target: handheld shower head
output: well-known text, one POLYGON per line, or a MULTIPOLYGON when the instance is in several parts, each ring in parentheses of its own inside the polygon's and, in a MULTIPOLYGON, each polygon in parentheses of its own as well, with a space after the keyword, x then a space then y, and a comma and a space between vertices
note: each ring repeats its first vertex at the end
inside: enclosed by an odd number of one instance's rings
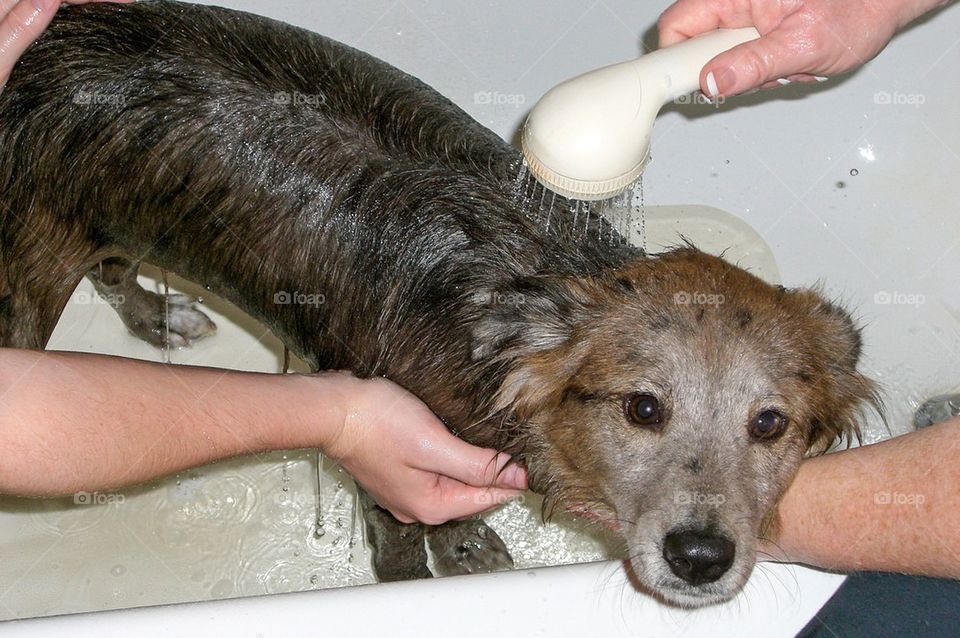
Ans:
POLYGON ((598 69, 564 82, 550 90, 536 105, 528 117, 522 133, 522 149, 530 170, 538 180, 548 188, 566 197, 583 200, 601 200, 616 196, 639 178, 649 158, 649 143, 654 120, 663 105, 698 89, 701 69, 713 57, 739 44, 758 38, 760 34, 752 28, 717 30, 650 53, 634 60, 598 69))

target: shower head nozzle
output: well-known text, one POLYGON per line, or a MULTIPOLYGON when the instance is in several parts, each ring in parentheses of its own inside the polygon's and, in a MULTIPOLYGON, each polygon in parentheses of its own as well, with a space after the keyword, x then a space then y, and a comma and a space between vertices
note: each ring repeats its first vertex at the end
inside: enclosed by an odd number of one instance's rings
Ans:
POLYGON ((528 133, 529 128, 525 126, 521 141, 523 154, 529 170, 539 182, 554 192, 568 198, 589 201, 596 201, 609 199, 621 193, 639 179, 649 159, 649 147, 644 147, 636 157, 636 163, 625 171, 612 177, 599 177, 595 176, 576 178, 553 170, 551 166, 556 164, 538 159, 544 155, 536 150, 536 138, 532 133, 528 133))
POLYGON ((522 131, 522 150, 530 171, 546 187, 568 198, 587 200, 609 199, 624 191, 640 177, 649 159, 649 146, 654 121, 662 106, 697 89, 702 68, 713 57, 737 45, 759 37, 758 31, 752 28, 717 30, 643 56, 638 59, 598 69, 562 83, 550 90, 531 111, 522 131))

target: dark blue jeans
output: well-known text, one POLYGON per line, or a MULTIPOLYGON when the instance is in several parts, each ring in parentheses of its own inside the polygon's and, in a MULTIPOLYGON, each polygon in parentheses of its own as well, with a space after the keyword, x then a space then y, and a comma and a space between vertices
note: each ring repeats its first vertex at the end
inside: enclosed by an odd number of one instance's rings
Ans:
POLYGON ((960 636, 960 581, 947 580, 870 572, 852 574, 798 636, 804 638, 875 638, 894 637, 898 638, 955 637, 960 636))

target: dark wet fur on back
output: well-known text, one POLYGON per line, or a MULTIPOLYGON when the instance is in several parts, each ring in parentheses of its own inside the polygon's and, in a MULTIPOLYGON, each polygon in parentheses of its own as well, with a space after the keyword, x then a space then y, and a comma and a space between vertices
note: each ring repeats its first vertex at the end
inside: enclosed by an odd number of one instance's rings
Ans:
MULTIPOLYGON (((352 369, 363 375, 385 375, 426 391, 437 374, 464 376, 455 385, 477 398, 491 397, 497 381, 490 375, 442 360, 423 362, 416 352, 463 350, 482 304, 462 301, 477 291, 496 289, 520 274, 596 272, 617 264, 624 252, 574 238, 561 207, 548 234, 512 206, 512 182, 518 168, 518 153, 427 86, 348 47, 300 29, 219 8, 143 2, 131 7, 93 6, 65 10, 23 60, 0 99, 0 113, 8 124, 0 132, 6 159, 0 166, 0 189, 15 218, 40 218, 28 209, 42 210, 45 223, 85 229, 72 243, 86 260, 111 249, 155 264, 205 284, 265 322, 314 367, 352 369), (329 307, 319 309, 273 304, 277 291, 323 294, 329 307), (277 95, 311 96, 297 104, 283 105, 277 95)), ((433 407, 453 424, 465 418, 451 398, 426 395, 433 407)))

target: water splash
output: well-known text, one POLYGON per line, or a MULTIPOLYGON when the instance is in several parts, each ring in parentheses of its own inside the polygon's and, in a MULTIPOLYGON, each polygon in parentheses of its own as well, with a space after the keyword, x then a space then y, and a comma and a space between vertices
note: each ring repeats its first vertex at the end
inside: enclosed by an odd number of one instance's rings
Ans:
POLYGON ((323 514, 323 483, 325 458, 318 449, 316 456, 317 470, 316 476, 317 494, 317 501, 316 524, 314 532, 314 536, 317 540, 321 538, 326 534, 325 525, 325 520, 323 514))
POLYGON ((513 196, 515 203, 519 204, 522 198, 522 194, 525 190, 527 182, 530 176, 529 167, 526 159, 523 159, 518 170, 514 183, 513 196))
POLYGON ((161 270, 163 287, 164 305, 164 335, 162 348, 163 358, 163 362, 168 364, 171 363, 170 330, 170 309, 169 304, 170 296, 168 274, 167 270, 161 270))
POLYGON ((600 214, 607 222, 608 229, 607 242, 609 246, 620 245, 623 241, 623 214, 618 204, 621 198, 618 196, 612 199, 606 200, 601 204, 600 214))
POLYGON ((631 212, 635 211, 639 216, 638 224, 639 244, 644 253, 647 253, 646 220, 645 201, 643 177, 641 176, 634 187, 632 195, 632 201, 631 212))
MULTIPOLYGON (((595 239, 610 246, 620 246, 636 243, 646 252, 646 219, 642 176, 634 184, 618 194, 605 200, 591 201, 565 198, 565 207, 571 217, 569 225, 570 233, 582 239, 595 239)), ((512 195, 514 203, 529 219, 546 232, 557 225, 557 193, 542 185, 533 174, 526 159, 518 160, 516 175, 513 180, 512 195)))
POLYGON ((547 210, 546 220, 545 225, 545 229, 548 233, 550 229, 551 217, 556 201, 556 193, 552 193, 549 206, 547 210))
POLYGON ((538 183, 531 173, 528 172, 528 174, 525 180, 526 185, 524 191, 523 204, 528 210, 538 183))
POLYGON ((539 225, 541 219, 544 215, 544 203, 547 189, 540 184, 540 195, 539 204, 537 208, 537 213, 536 220, 539 225))

